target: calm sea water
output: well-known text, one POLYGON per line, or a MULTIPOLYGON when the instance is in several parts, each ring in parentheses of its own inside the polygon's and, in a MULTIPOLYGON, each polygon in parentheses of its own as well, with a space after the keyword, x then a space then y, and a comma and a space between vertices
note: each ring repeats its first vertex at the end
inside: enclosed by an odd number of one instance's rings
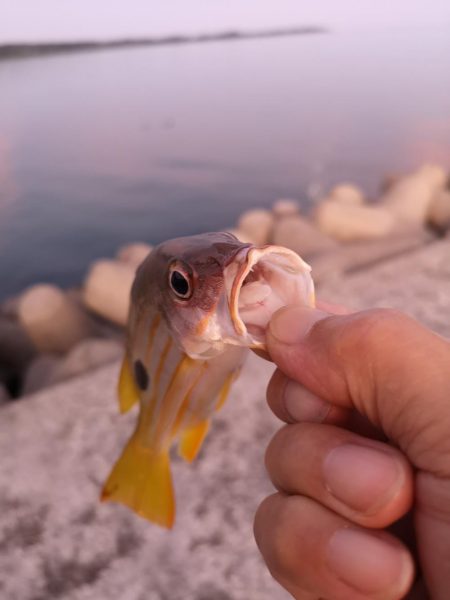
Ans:
POLYGON ((383 174, 412 168, 429 159, 450 165, 450 34, 443 30, 400 31, 348 33, 199 45, 129 49, 0 62, 0 298, 13 294, 34 281, 53 281, 65 286, 81 281, 91 260, 113 254, 120 244, 138 239, 155 243, 169 237, 225 227, 233 222, 245 208, 270 205, 277 197, 298 197, 306 208, 320 192, 337 181, 350 180, 362 185, 369 195, 375 195, 383 174))

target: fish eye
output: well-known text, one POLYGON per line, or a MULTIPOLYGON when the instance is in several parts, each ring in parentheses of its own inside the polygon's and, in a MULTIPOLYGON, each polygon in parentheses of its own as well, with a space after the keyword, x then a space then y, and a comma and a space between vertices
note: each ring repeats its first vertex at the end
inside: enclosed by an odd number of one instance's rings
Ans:
POLYGON ((188 277, 183 273, 177 269, 173 269, 170 273, 169 280, 171 288, 176 295, 180 298, 185 299, 189 299, 192 293, 190 282, 188 277))

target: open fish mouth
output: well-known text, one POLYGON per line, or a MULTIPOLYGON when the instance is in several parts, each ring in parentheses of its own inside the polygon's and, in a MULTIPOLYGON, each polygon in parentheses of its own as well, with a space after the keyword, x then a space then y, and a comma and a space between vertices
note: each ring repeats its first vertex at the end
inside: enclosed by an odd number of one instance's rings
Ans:
POLYGON ((232 262, 225 270, 225 286, 227 290, 228 305, 232 322, 235 332, 243 342, 254 348, 264 348, 266 329, 272 315, 280 308, 289 304, 302 304, 313 307, 315 302, 314 285, 310 273, 312 268, 294 252, 284 247, 269 245, 262 247, 246 247, 239 251, 232 262))

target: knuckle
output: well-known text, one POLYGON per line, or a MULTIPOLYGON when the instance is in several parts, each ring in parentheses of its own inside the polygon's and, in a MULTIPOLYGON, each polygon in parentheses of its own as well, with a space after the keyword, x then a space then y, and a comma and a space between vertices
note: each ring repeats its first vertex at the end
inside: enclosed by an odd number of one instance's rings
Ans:
POLYGON ((354 350, 363 347, 367 348, 373 348, 385 343, 386 338, 397 334, 399 329, 408 318, 397 310, 380 308, 361 312, 345 320, 343 334, 339 338, 343 345, 350 345, 354 350))
POLYGON ((290 455, 298 455, 297 449, 298 445, 302 439, 303 432, 308 429, 310 424, 305 423, 286 424, 277 431, 269 443, 265 453, 265 465, 268 472, 273 476, 278 469, 279 464, 285 462, 290 455))
POLYGON ((309 506, 312 501, 302 496, 285 496, 281 504, 278 519, 275 523, 273 529, 273 550, 274 564, 277 570, 283 577, 300 582, 301 576, 308 567, 309 562, 305 554, 305 549, 302 544, 303 534, 305 527, 305 519, 307 519, 309 514, 309 506))
POLYGON ((274 495, 272 495, 267 497, 261 502, 256 511, 254 518, 253 528, 254 532, 254 536, 258 546, 262 553, 262 542, 266 528, 266 523, 270 523, 271 520, 270 517, 272 510, 274 495))
POLYGON ((285 387, 287 382, 287 377, 278 369, 276 369, 271 378, 268 385, 266 393, 266 398, 269 405, 270 406, 278 405, 282 396, 285 387))
POLYGON ((292 574, 298 567, 297 553, 294 547, 296 543, 296 536, 294 532, 298 525, 298 515, 296 510, 295 520, 293 516, 294 501, 291 497, 275 494, 265 499, 259 507, 255 516, 254 529, 256 541, 269 569, 275 578, 292 574))
POLYGON ((359 389, 362 384, 366 390, 374 391, 376 384, 375 377, 379 370, 380 365, 384 365, 386 356, 391 356, 395 354, 401 340, 405 338, 405 327, 410 326, 412 320, 397 310, 391 309, 372 309, 364 311, 343 319, 341 328, 336 330, 329 351, 333 356, 335 363, 337 359, 342 369, 341 375, 346 382, 348 390, 355 392, 350 394, 354 398, 358 398, 364 395, 364 390, 359 389))
POLYGON ((284 442, 287 432, 289 426, 287 424, 277 431, 270 441, 266 449, 264 460, 266 469, 271 475, 274 470, 275 465, 277 461, 277 457, 279 456, 280 449, 284 446, 284 442))

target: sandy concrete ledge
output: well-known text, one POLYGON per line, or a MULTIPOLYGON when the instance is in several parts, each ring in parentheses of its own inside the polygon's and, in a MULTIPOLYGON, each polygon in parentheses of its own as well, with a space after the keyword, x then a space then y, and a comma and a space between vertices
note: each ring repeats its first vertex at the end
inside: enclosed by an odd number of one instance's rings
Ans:
MULTIPOLYGON (((268 440, 279 425, 266 407, 264 389, 272 369, 270 365, 252 355, 230 399, 217 418, 198 461, 189 467, 175 459, 174 470, 178 503, 178 517, 175 529, 167 533, 147 523, 120 506, 97 503, 99 489, 122 445, 133 426, 136 413, 120 418, 116 409, 115 384, 118 366, 114 365, 0 409, 0 597, 10 600, 285 600, 290 597, 272 579, 263 565, 253 539, 252 526, 254 512, 260 500, 272 490, 263 467, 263 456, 268 440)), ((321 297, 356 307, 391 306, 407 311, 443 335, 450 336, 450 240, 443 240, 412 253, 321 288, 321 297)))
POLYGON ((0 438, 0 597, 10 600, 240 600, 281 600, 289 597, 271 578, 261 561, 252 534, 253 515, 260 500, 272 490, 263 467, 264 449, 278 424, 265 405, 264 388, 273 367, 252 355, 229 402, 218 416, 197 462, 190 467, 175 458, 174 468, 178 505, 177 524, 172 532, 162 531, 118 505, 97 503, 99 490, 135 419, 135 413, 121 418, 116 410, 115 387, 118 364, 8 406, 1 411, 0 438))
POLYGON ((371 307, 389 307, 404 311, 417 319, 438 333, 450 338, 450 238, 445 238, 409 253, 382 263, 371 268, 351 275, 347 275, 344 279, 323 285, 320 289, 320 298, 341 303, 356 309, 363 309, 371 307))

